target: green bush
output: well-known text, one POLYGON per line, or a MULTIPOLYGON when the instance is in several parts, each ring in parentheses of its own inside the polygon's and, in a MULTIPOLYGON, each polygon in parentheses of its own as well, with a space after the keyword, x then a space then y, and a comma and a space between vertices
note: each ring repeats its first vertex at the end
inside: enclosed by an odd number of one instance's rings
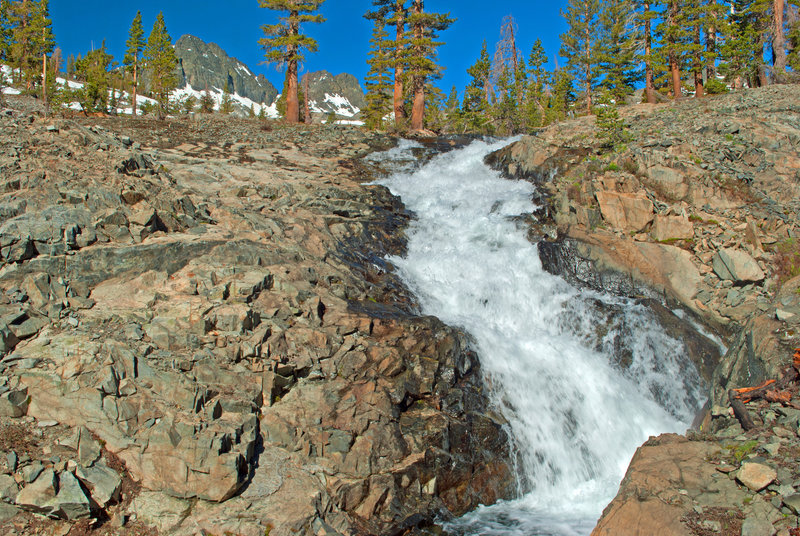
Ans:
POLYGON ((714 95, 717 94, 723 94, 728 92, 727 85, 722 81, 717 78, 711 78, 706 81, 705 88, 706 93, 714 95))

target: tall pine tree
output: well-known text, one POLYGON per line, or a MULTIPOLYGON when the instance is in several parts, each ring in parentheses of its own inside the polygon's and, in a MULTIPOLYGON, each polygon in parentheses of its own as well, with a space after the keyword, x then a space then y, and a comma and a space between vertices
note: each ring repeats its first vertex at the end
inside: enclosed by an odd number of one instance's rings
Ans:
POLYGON ((364 113, 366 126, 373 129, 382 127, 383 118, 391 112, 392 104, 391 92, 393 88, 392 76, 390 71, 392 67, 391 54, 387 47, 388 34, 385 29, 385 20, 377 18, 372 20, 374 26, 370 44, 371 48, 368 57, 369 70, 365 78, 366 99, 367 105, 364 113))
POLYGON ((375 21, 380 20, 386 25, 394 26, 394 39, 385 38, 384 47, 390 59, 389 64, 394 73, 393 108, 396 126, 400 127, 405 120, 404 95, 404 72, 407 41, 406 36, 406 21, 408 13, 405 6, 406 0, 373 0, 374 10, 366 13, 365 18, 375 21))
POLYGON ((547 70, 543 67, 547 62, 546 52, 540 39, 537 39, 532 47, 528 60, 528 84, 525 105, 526 123, 528 127, 539 127, 543 125, 545 120, 545 110, 547 101, 545 92, 549 83, 549 76, 547 70))
POLYGON ((105 42, 100 47, 89 52, 85 56, 77 60, 75 66, 75 76, 83 82, 83 87, 74 91, 73 97, 77 99, 84 112, 91 113, 97 112, 106 113, 108 109, 108 103, 110 84, 110 76, 109 69, 113 60, 113 56, 107 52, 105 42))
POLYGON ((267 62, 286 66, 286 107, 285 120, 290 123, 299 123, 298 75, 299 66, 304 60, 303 50, 310 52, 316 52, 318 48, 318 42, 310 37, 301 33, 301 24, 308 23, 322 23, 325 19, 319 14, 314 14, 325 0, 259 0, 260 7, 285 13, 278 24, 266 25, 261 27, 266 36, 258 41, 264 49, 267 62))
POLYGON ((172 91, 177 87, 178 79, 175 70, 178 63, 171 39, 167 31, 162 12, 157 17, 152 30, 148 38, 143 58, 145 64, 151 78, 151 91, 158 101, 157 114, 159 119, 163 119, 169 108, 169 99, 172 91))
POLYGON ((584 92, 586 101, 586 109, 588 114, 592 114, 592 97, 598 83, 598 42, 596 28, 599 11, 599 0, 569 0, 566 11, 562 11, 562 16, 567 20, 568 26, 567 32, 561 35, 561 56, 567 58, 567 69, 573 76, 575 81, 584 92))
POLYGON ((633 93, 636 83, 639 79, 637 50, 639 41, 636 30, 633 4, 631 0, 606 0, 602 7, 599 18, 600 37, 598 45, 598 58, 602 76, 601 86, 610 94, 617 103, 623 102, 624 98, 633 93))
POLYGON ((485 128, 489 119, 488 117, 491 89, 490 77, 491 61, 489 57, 486 40, 484 40, 478 60, 467 71, 471 79, 465 90, 462 109, 466 129, 473 132, 485 132, 485 128))
MULTIPOLYGON (((10 8, 8 0, 0 0, 0 60, 5 61, 9 61, 11 57, 11 45, 12 41, 11 36, 11 30, 12 30, 9 18, 10 8)), ((1 83, 4 80, 0 80, 1 83)))
POLYGON ((424 0, 412 0, 411 10, 408 19, 407 41, 408 45, 405 60, 407 66, 406 70, 411 79, 413 98, 413 103, 411 121, 411 129, 415 131, 423 130, 424 124, 426 86, 431 78, 437 77, 442 70, 435 61, 436 51, 443 43, 437 41, 438 33, 448 28, 456 20, 450 18, 449 14, 429 13, 424 11, 424 0))
POLYGON ((139 61, 142 53, 145 47, 144 32, 141 13, 142 12, 138 11, 132 23, 126 43, 126 52, 124 57, 123 64, 128 70, 132 70, 133 77, 132 88, 133 93, 132 102, 132 111, 133 117, 137 115, 138 84, 139 82, 139 61))

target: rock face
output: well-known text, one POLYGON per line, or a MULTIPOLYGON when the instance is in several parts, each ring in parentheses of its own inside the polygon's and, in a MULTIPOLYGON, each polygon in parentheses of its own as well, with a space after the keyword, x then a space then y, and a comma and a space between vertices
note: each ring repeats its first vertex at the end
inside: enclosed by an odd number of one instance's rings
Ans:
POLYGON ((175 44, 175 51, 179 60, 180 88, 190 84, 195 90, 202 91, 206 89, 221 91, 225 89, 227 82, 230 92, 258 103, 272 104, 278 94, 276 88, 262 75, 254 75, 245 64, 230 56, 217 44, 207 43, 196 37, 189 35, 182 35, 175 44))
POLYGON ((8 463, 0 467, 0 492, 26 511, 41 513, 66 523, 92 515, 123 519, 134 535, 150 526, 175 534, 395 534, 514 495, 513 463, 502 421, 488 410, 479 365, 466 335, 432 318, 416 316, 409 295, 383 260, 384 253, 403 251, 402 230, 409 218, 396 198, 382 187, 360 185, 371 177, 357 158, 388 140, 346 127, 260 129, 258 124, 229 118, 167 123, 109 117, 96 124, 62 120, 52 124, 14 111, 0 118, 5 136, 0 136, 0 167, 15 185, 1 200, 9 209, 1 224, 0 318, 5 349, 0 358, 0 446, 8 463), (36 431, 36 448, 23 440, 36 431))
POLYGON ((598 523, 593 535, 710 534, 788 534, 797 524, 797 410, 796 384, 780 396, 793 398, 790 403, 747 403, 757 428, 745 433, 730 412, 728 390, 752 386, 781 377, 800 344, 800 277, 789 266, 798 262, 797 239, 800 234, 800 186, 796 148, 789 142, 774 142, 776 135, 800 141, 797 104, 800 88, 778 86, 661 106, 639 105, 621 109, 634 139, 615 153, 604 152, 597 143, 593 118, 582 118, 549 128, 535 137, 525 138, 488 157, 487 161, 509 177, 536 183, 539 222, 531 226, 530 237, 538 242, 543 267, 579 285, 631 297, 647 298, 686 311, 727 343, 728 353, 719 360, 695 359, 699 371, 710 381, 709 408, 697 422, 703 433, 652 439, 637 451, 617 496, 598 523))
POLYGON ((364 93, 357 79, 352 75, 344 73, 334 76, 326 71, 318 71, 303 75, 300 86, 304 88, 307 80, 309 87, 309 105, 312 113, 324 116, 333 113, 340 118, 348 119, 357 117, 361 109, 366 107, 364 93))

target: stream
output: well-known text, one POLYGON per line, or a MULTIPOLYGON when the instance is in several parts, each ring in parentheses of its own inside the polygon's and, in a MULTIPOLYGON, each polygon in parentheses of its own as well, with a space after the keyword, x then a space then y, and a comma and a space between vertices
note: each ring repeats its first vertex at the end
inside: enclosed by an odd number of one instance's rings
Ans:
POLYGON ((519 498, 480 509, 444 525, 448 535, 587 536, 614 495, 636 448, 654 434, 685 431, 705 399, 705 389, 681 343, 665 334, 647 308, 631 300, 580 289, 543 270, 536 245, 528 241, 521 216, 534 212, 532 183, 504 179, 482 162, 486 155, 510 142, 476 142, 417 164, 412 154, 420 148, 415 142, 403 141, 398 148, 371 157, 396 171, 379 182, 389 188, 416 215, 409 228, 407 255, 388 259, 417 298, 421 311, 467 331, 474 341, 491 401, 507 420, 516 455, 519 498))

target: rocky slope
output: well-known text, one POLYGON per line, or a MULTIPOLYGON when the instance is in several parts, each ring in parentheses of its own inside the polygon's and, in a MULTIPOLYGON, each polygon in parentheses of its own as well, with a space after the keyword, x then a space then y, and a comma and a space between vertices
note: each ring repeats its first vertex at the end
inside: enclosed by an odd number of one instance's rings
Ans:
POLYGON ((512 494, 511 462, 501 420, 486 410, 478 366, 466 336, 432 318, 413 315, 413 304, 382 258, 385 252, 403 250, 402 229, 409 217, 385 188, 361 184, 372 175, 357 159, 388 140, 345 127, 296 128, 230 119, 162 122, 118 118, 47 121, 26 107, 28 101, 14 100, 0 115, 0 343, 0 532, 7 534, 272 534, 399 534, 430 523, 435 515, 457 514, 512 494))
POLYGON ((800 342, 800 279, 796 278, 800 260, 800 175, 800 87, 780 86, 652 107, 641 105, 621 109, 630 141, 613 149, 603 148, 593 118, 583 118, 544 130, 539 136, 527 138, 489 157, 489 161, 510 176, 540 184, 540 222, 531 227, 532 239, 547 238, 539 247, 544 266, 577 284, 629 296, 655 298, 708 326, 728 343, 729 351, 711 371, 710 403, 702 424, 702 435, 654 439, 637 452, 617 498, 606 511, 594 534, 605 535, 695 534, 787 534, 797 521, 794 495, 800 484, 795 472, 798 432, 794 397, 782 405, 749 404, 760 426, 744 434, 731 413, 727 391, 780 377, 800 342), (742 479, 748 457, 764 471, 777 474, 757 490, 742 479))

